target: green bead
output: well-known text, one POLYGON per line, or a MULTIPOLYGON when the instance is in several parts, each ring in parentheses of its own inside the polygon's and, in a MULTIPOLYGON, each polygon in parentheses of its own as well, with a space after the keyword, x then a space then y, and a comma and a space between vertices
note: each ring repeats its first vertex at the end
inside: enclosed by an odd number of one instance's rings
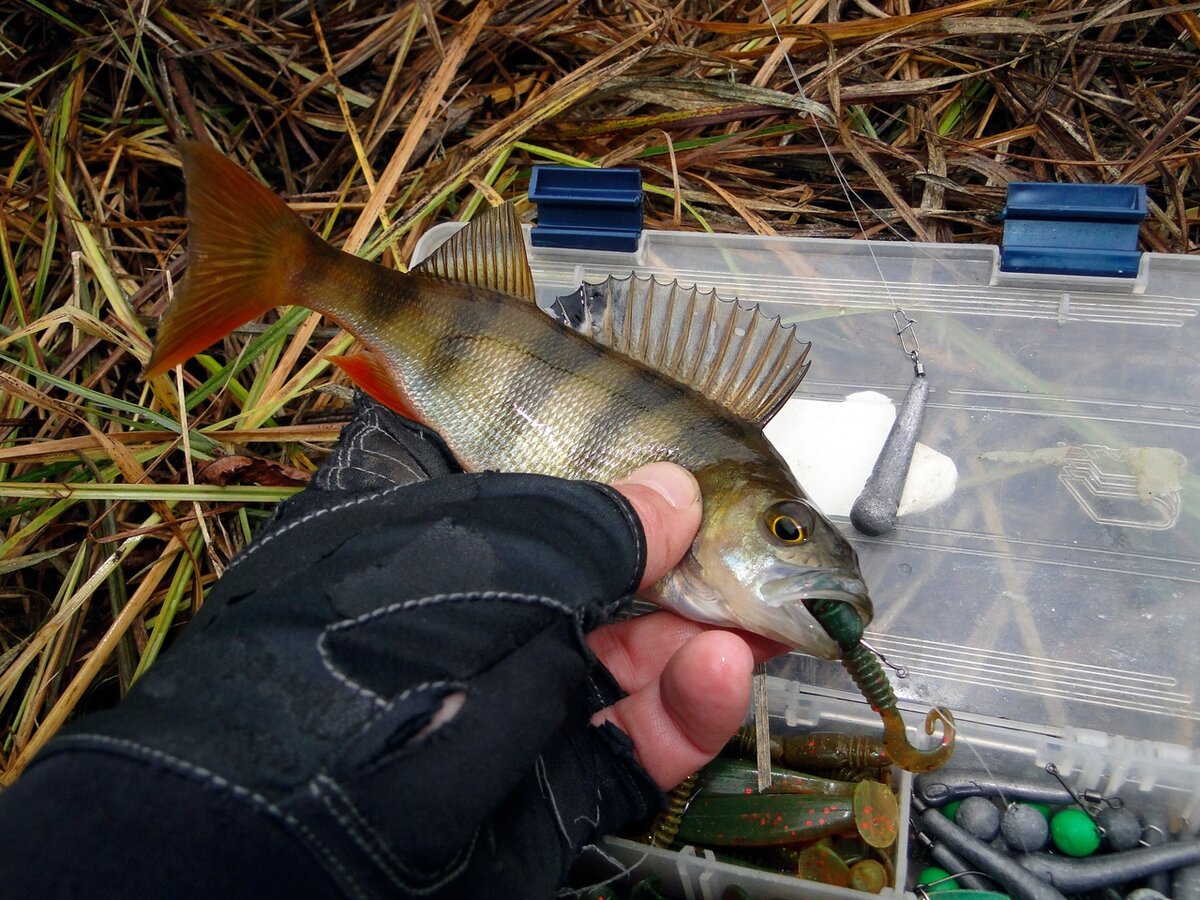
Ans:
POLYGON ((1058 811, 1050 821, 1050 829, 1053 842, 1060 851, 1070 856, 1079 857, 1089 856, 1097 850, 1100 844, 1101 837, 1093 820, 1081 809, 1069 808, 1058 811))
POLYGON ((955 800, 941 807, 940 808, 940 812, 952 821, 956 821, 957 812, 962 802, 961 800, 955 800))
POLYGON ((667 900, 660 891, 662 880, 659 876, 652 875, 643 879, 633 886, 630 896, 631 900, 667 900))
POLYGON ((937 892, 958 890, 960 886, 955 880, 951 879, 949 871, 937 866, 928 866, 921 871, 917 878, 917 884, 926 886, 928 892, 937 892))

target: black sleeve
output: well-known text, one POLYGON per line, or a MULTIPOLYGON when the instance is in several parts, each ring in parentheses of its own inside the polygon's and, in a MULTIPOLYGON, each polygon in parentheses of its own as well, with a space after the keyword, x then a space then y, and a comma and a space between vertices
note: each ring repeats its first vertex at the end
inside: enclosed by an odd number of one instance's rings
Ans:
POLYGON ((604 486, 525 475, 459 475, 338 495, 294 505, 232 565, 185 634, 117 709, 82 719, 50 743, 18 785, 0 797, 0 881, 13 896, 328 897, 553 897, 579 847, 659 806, 662 795, 634 760, 630 743, 618 729, 590 727, 590 716, 619 695, 584 643, 585 631, 610 619, 641 578, 644 539, 632 510, 619 494, 604 486))
POLYGON ((6 896, 43 900, 141 898, 339 897, 337 885, 283 826, 228 791, 209 788, 166 767, 115 754, 60 752, 39 761, 0 797, 0 880, 6 896))

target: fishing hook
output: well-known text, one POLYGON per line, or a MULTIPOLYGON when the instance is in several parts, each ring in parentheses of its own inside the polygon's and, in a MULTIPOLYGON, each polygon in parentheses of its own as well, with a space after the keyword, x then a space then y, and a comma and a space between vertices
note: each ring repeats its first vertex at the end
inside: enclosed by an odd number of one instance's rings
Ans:
POLYGON ((1065 900, 1064 894, 1029 871, 1008 855, 993 848, 964 830, 936 809, 927 808, 919 799, 913 805, 919 812, 920 827, 922 831, 946 845, 951 851, 971 865, 985 872, 987 876, 1003 886, 1007 894, 1015 900, 1065 900))
POLYGON ((862 645, 867 648, 870 652, 877 656, 883 665, 891 669, 896 673, 896 677, 900 679, 906 679, 909 674, 908 669, 904 666, 893 663, 879 650, 865 640, 861 640, 862 645))
MULTIPOLYGON (((992 890, 992 880, 988 874, 980 870, 974 870, 952 850, 943 843, 935 841, 919 829, 917 821, 910 817, 910 834, 925 850, 934 863, 951 873, 949 877, 963 885, 967 890, 984 891, 992 890)), ((913 890, 921 897, 921 884, 913 890)))

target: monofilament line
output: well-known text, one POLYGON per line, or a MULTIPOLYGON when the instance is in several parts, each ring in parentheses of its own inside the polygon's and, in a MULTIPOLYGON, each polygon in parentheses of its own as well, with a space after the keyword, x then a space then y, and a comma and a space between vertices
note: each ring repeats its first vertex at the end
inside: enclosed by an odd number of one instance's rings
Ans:
MULTIPOLYGON (((871 207, 851 185, 837 161, 818 118, 814 114, 813 123, 823 148, 832 166, 834 176, 842 190, 858 229, 858 233, 865 236, 865 227, 858 210, 859 205, 873 213, 887 228, 906 241, 906 237, 891 226, 884 218, 882 214, 871 207)), ((766 0, 761 0, 765 15, 781 48, 783 59, 798 95, 805 101, 809 100, 766 0)), ((895 297, 870 240, 863 239, 881 284, 894 310, 908 319, 895 297)), ((901 343, 902 350, 912 358, 915 367, 919 362, 906 348, 902 338, 901 343)), ((916 334, 911 321, 907 328, 915 341, 916 334)), ((790 0, 785 6, 790 12, 790 0)))

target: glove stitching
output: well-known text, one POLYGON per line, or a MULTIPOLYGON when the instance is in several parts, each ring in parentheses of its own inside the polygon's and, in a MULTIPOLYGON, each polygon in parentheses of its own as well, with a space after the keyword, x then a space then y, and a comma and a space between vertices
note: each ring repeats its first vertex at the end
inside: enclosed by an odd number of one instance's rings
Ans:
POLYGON ((569 849, 572 845, 572 840, 560 813, 546 769, 544 754, 539 754, 535 763, 535 772, 540 794, 548 803, 553 813, 565 846, 569 849))
POLYGON ((636 564, 630 584, 622 593, 631 594, 638 588, 647 562, 647 549, 644 529, 641 523, 629 502, 622 494, 610 485, 600 482, 590 482, 593 486, 597 488, 616 506, 628 525, 635 540, 636 564))
MULTIPOLYGON (((378 719, 383 713, 392 709, 403 702, 416 693, 443 688, 452 688, 466 693, 469 689, 469 683, 456 680, 440 680, 426 682, 407 689, 392 701, 385 703, 385 708, 380 711, 379 715, 367 721, 359 732, 360 734, 368 730, 378 719)), ((388 753, 361 767, 364 773, 372 773, 389 764, 394 754, 388 753)), ((419 734, 412 739, 416 740, 419 734)))
POLYGON ((369 474, 365 468, 353 465, 349 460, 353 459, 356 455, 360 456, 366 453, 365 447, 367 436, 382 431, 378 426, 368 421, 360 431, 352 436, 350 444, 344 453, 339 453, 337 461, 344 463, 334 468, 334 487, 343 491, 346 487, 344 476, 348 469, 369 474))
MULTIPOLYGON (((609 720, 598 726, 592 726, 589 732, 605 750, 609 757, 615 761, 624 764, 613 767, 614 776, 621 781, 625 795, 634 797, 638 811, 631 819, 641 819, 656 811, 656 807, 650 806, 640 785, 637 773, 640 771, 645 781, 651 781, 649 774, 638 764, 628 735, 609 720), (618 735, 629 743, 624 746, 619 743, 618 735)), ((658 796, 657 808, 661 808, 665 803, 665 794, 655 785, 658 796)))
POLYGON ((343 827, 350 838, 374 863, 393 885, 416 894, 428 894, 439 890, 460 875, 469 863, 474 851, 479 833, 477 829, 466 846, 440 870, 426 875, 411 868, 391 852, 388 843, 370 823, 336 781, 325 775, 319 775, 309 784, 308 791, 320 801, 343 827), (346 812, 340 811, 333 801, 337 797, 346 812), (422 880, 417 883, 406 879, 404 875, 422 880), (370 843, 359 834, 364 830, 370 843), (438 879, 429 884, 430 877, 438 879), (403 875, 394 870, 398 868, 403 875))
MULTIPOLYGON (((526 602, 548 607, 579 622, 580 612, 566 604, 548 596, 501 591, 477 591, 475 592, 454 592, 427 596, 394 603, 370 611, 352 619, 346 619, 328 626, 323 631, 323 635, 336 631, 349 629, 398 612, 446 603, 474 602, 485 601, 526 602)), ((582 638, 581 630, 578 635, 582 638)))
POLYGON ((596 711, 603 708, 603 698, 599 687, 592 678, 589 677, 586 683, 590 701, 589 706, 589 710, 596 711))
POLYGON ((374 704, 381 713, 410 696, 413 692, 454 683, 446 681, 430 681, 407 690, 394 701, 388 701, 376 692, 358 682, 338 668, 332 659, 327 646, 328 639, 336 632, 364 625, 376 619, 414 609, 446 603, 497 601, 514 602, 529 602, 548 607, 569 617, 574 621, 576 638, 586 655, 592 657, 587 647, 578 612, 565 604, 546 596, 505 592, 483 592, 439 594, 395 603, 370 611, 352 619, 347 619, 325 627, 317 640, 319 659, 333 678, 355 693, 374 704))
MULTIPOLYGON (((334 628, 326 626, 322 631, 317 640, 317 647, 320 659, 324 667, 334 679, 353 692, 372 703, 380 711, 386 710, 390 704, 381 695, 360 683, 346 674, 335 665, 331 659, 327 639, 334 628)), ((405 699, 408 694, 407 690, 400 699, 405 699)), ((427 684, 419 686, 420 689, 426 688, 427 684)))
POLYGON ((226 569, 226 574, 239 565, 252 555, 277 538, 302 525, 321 516, 355 506, 369 501, 383 498, 410 485, 400 484, 362 495, 335 505, 315 510, 294 521, 282 526, 277 530, 261 536, 247 547, 243 552, 232 561, 226 569))
MULTIPOLYGON (((367 437, 376 433, 392 436, 378 424, 377 416, 371 416, 376 421, 368 421, 352 438, 358 456, 378 455, 366 449, 367 437)), ((337 488, 345 489, 345 483, 342 477, 343 473, 350 470, 357 471, 377 479, 381 477, 375 470, 353 464, 347 461, 336 469, 335 474, 337 488)), ((387 460, 389 464, 402 466, 417 482, 428 478, 428 473, 418 470, 405 459, 398 456, 388 456, 387 460)), ((356 455, 348 449, 346 453, 338 455, 349 460, 356 455)))
POLYGON ((103 749, 118 755, 129 754, 159 763, 181 775, 192 778, 253 807, 282 822, 302 836, 340 876, 342 883, 357 900, 370 900, 370 896, 330 849, 313 834, 304 824, 260 794, 242 785, 235 783, 208 769, 154 748, 132 741, 91 733, 61 736, 57 741, 60 749, 71 744, 80 744, 86 749, 103 749))
MULTIPOLYGON (((317 640, 319 657, 323 665, 332 676, 350 690, 372 703, 382 711, 390 707, 390 702, 374 691, 360 683, 339 669, 332 659, 328 647, 328 639, 336 632, 364 625, 376 619, 417 608, 444 603, 488 601, 529 602, 548 607, 572 618, 575 622, 577 638, 586 648, 578 612, 567 605, 548 597, 537 595, 488 591, 490 592, 453 593, 434 595, 395 603, 370 611, 352 619, 346 619, 325 627, 317 640)), ((424 689, 435 683, 428 682, 411 690, 424 689)), ((399 700, 409 696, 407 691, 399 700)))

